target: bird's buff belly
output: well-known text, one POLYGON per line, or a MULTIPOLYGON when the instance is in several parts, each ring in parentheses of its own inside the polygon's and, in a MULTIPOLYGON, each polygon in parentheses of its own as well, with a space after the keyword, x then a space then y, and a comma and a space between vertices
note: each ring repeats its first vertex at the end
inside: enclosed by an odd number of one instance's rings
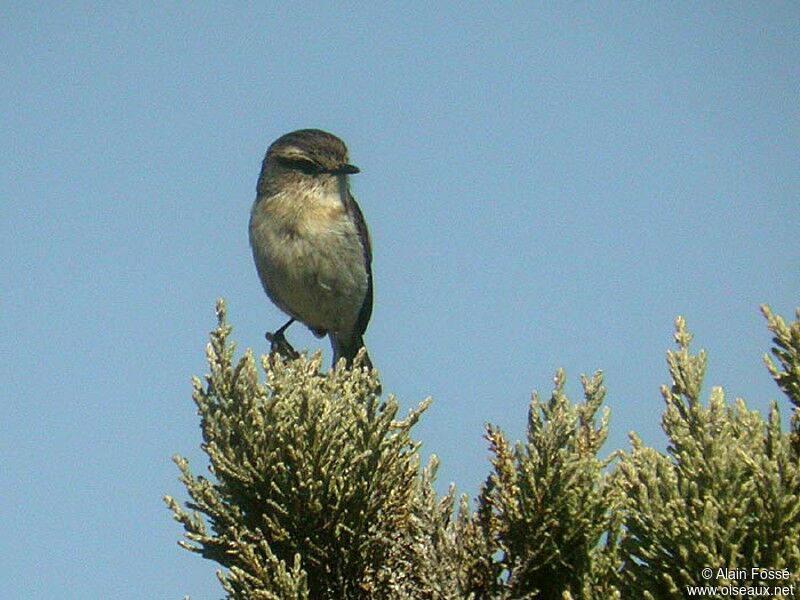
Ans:
POLYGON ((263 247, 263 268, 258 270, 266 291, 273 301, 287 313, 316 330, 340 333, 352 331, 367 292, 367 277, 363 253, 355 231, 347 231, 349 223, 342 223, 340 227, 334 227, 311 236, 289 235, 265 235, 263 247))

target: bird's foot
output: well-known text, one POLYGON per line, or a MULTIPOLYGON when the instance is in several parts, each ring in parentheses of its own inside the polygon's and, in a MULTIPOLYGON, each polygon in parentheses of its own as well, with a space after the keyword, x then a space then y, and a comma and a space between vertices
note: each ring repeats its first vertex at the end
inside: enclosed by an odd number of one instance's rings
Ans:
POLYGON ((299 354, 289 343, 285 336, 285 331, 296 321, 293 316, 281 327, 273 333, 269 332, 265 332, 265 337, 270 344, 270 352, 269 359, 272 364, 277 353, 286 359, 294 359, 299 358, 299 354))
POLYGON ((283 329, 282 327, 281 329, 274 333, 268 332, 265 333, 265 337, 270 344, 270 362, 274 361, 274 356, 277 354, 286 359, 295 359, 300 357, 300 355, 291 345, 285 337, 283 329))

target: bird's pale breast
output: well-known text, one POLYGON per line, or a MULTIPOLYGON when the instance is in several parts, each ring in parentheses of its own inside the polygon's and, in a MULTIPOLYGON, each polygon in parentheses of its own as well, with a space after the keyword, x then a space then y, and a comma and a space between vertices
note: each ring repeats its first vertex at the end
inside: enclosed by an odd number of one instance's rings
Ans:
POLYGON ((367 291, 367 274, 363 250, 355 225, 349 217, 338 195, 317 193, 301 198, 278 195, 257 200, 251 213, 250 236, 258 271, 266 292, 280 308, 313 328, 330 332, 349 333, 353 328, 367 291))

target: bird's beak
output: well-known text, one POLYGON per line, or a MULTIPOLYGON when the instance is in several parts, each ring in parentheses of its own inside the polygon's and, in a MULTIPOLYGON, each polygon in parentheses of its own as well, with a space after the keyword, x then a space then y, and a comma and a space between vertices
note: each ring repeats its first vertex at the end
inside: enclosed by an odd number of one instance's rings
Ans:
POLYGON ((339 175, 345 174, 347 175, 352 174, 356 174, 360 172, 360 169, 354 165, 350 164, 344 164, 331 171, 331 173, 339 175))

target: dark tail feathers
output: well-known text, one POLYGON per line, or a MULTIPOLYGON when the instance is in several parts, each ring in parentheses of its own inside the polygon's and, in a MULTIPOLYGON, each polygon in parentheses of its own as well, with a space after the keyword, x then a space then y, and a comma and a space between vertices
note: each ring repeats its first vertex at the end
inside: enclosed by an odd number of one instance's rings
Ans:
MULTIPOLYGON (((354 360, 360 349, 364 347, 363 337, 359 335, 351 339, 346 341, 331 335, 331 342, 334 355, 333 360, 333 366, 336 365, 340 358, 345 358, 347 367, 351 367, 354 360)), ((368 354, 365 352, 364 357, 361 365, 372 370, 373 365, 368 354)))

